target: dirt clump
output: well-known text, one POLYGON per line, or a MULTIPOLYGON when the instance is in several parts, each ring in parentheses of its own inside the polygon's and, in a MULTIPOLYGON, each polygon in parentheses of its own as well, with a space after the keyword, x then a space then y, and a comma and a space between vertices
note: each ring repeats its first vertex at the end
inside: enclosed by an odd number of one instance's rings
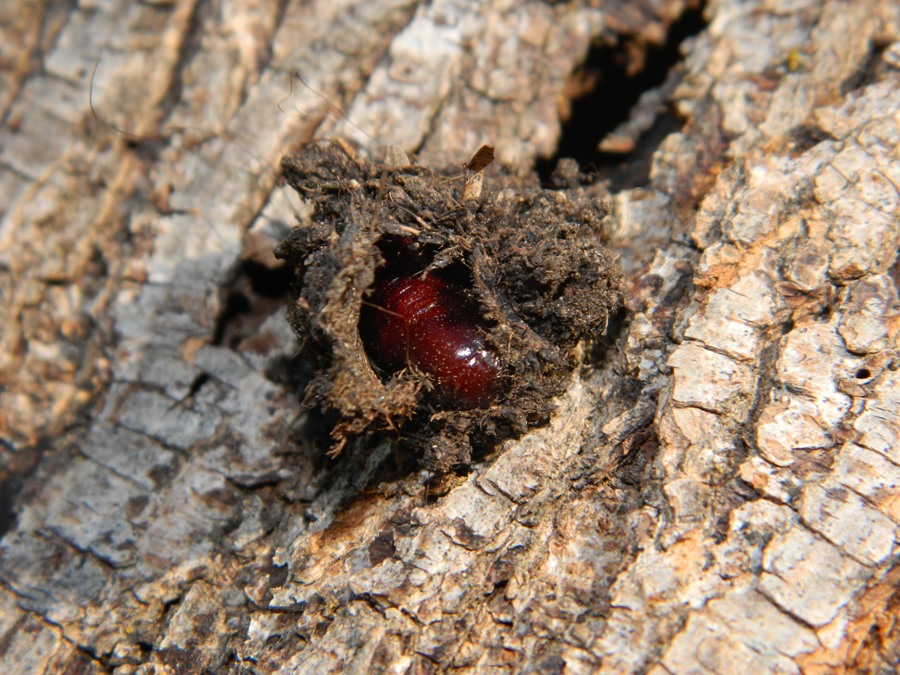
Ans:
POLYGON ((401 152, 390 153, 387 163, 373 163, 341 140, 315 142, 282 163, 286 179, 315 209, 312 224, 295 228, 275 251, 297 271, 287 317, 317 373, 307 388, 304 405, 317 408, 331 418, 332 455, 339 453, 349 438, 371 432, 398 430, 401 444, 414 444, 422 465, 438 472, 469 463, 474 449, 483 450, 549 419, 553 398, 563 392, 581 358, 578 343, 600 337, 610 314, 620 306, 619 278, 611 254, 602 245, 602 221, 609 209, 601 189, 566 181, 567 189, 542 190, 535 181, 509 177, 488 178, 481 172, 490 160, 490 148, 482 148, 466 167, 439 172, 409 163, 401 152))

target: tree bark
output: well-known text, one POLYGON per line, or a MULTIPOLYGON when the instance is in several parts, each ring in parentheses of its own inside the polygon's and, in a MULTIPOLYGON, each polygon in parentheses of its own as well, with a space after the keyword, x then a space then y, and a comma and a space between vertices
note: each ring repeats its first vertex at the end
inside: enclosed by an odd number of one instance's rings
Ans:
POLYGON ((317 137, 345 136, 371 151, 395 143, 427 165, 459 164, 484 142, 496 146, 499 167, 520 174, 554 152, 578 70, 592 44, 620 50, 634 72, 685 11, 687 2, 380 2, 61 3, 14 0, 1 9, 0 321, 0 656, 4 672, 485 672, 891 672, 900 658, 898 538, 900 519, 900 302, 900 8, 889 0, 711 0, 703 10, 706 27, 683 45, 683 60, 614 133, 593 141, 649 162, 644 179, 625 181, 625 167, 604 171, 614 192, 608 244, 621 255, 628 312, 607 339, 606 360, 576 376, 549 424, 502 446, 464 476, 393 472, 390 441, 362 442, 331 462, 296 441, 303 374, 276 285, 288 282, 270 250, 304 212, 302 201, 278 182, 279 158, 317 137), (651 148, 646 131, 668 119, 679 126, 651 148))

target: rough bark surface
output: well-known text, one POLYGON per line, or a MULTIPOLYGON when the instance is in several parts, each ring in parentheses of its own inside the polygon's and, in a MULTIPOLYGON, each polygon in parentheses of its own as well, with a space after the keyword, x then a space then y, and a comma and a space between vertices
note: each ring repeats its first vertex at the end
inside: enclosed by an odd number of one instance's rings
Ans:
POLYGON ((900 521, 900 261, 900 7, 890 0, 709 0, 704 31, 683 45, 684 60, 603 146, 651 152, 649 173, 639 187, 616 192, 609 242, 626 272, 629 311, 601 363, 574 378, 550 423, 504 445, 462 477, 393 472, 390 443, 356 448, 330 463, 296 442, 299 366, 279 295, 268 286, 283 280, 270 251, 305 207, 276 181, 280 157, 315 137, 343 135, 370 147, 395 143, 436 167, 465 161, 483 141, 496 145, 499 165, 518 173, 554 150, 576 70, 592 44, 622 44, 634 70, 686 7, 680 0, 593 3, 394 1, 75 3, 13 0, 0 6, 0 383, 0 656, 4 672, 485 672, 893 672, 900 654, 898 536, 900 521), (638 138, 668 101, 683 126, 649 151, 638 138))

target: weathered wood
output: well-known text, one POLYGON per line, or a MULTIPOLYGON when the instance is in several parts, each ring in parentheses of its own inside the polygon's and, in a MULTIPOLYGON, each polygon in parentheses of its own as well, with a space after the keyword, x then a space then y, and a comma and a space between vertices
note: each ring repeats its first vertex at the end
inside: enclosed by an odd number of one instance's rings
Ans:
MULTIPOLYGON (((463 163, 483 141, 496 146, 499 165, 521 172, 556 146, 569 76, 594 43, 630 36, 634 64, 680 14, 684 3, 419 3, 383 2, 9 4, 1 10, 0 247, 0 467, 3 537, 0 543, 0 654, 4 672, 101 671, 329 672, 487 670, 566 672, 822 672, 890 668, 900 656, 896 619, 900 473, 898 249, 900 242, 900 8, 888 0, 709 1, 704 31, 684 45, 684 63, 662 88, 686 123, 657 147, 645 186, 616 194, 609 236, 628 273, 628 315, 604 362, 574 380, 551 424, 506 445, 463 478, 392 474, 390 444, 356 447, 331 464, 294 441, 299 395, 290 385, 296 346, 280 309, 250 287, 247 265, 275 266, 269 252, 304 206, 276 181, 279 157, 314 137, 341 134, 371 149, 394 142, 432 164, 463 163), (252 301, 238 322, 229 307, 238 291, 252 301)), ((628 147, 647 119, 637 114, 605 147, 628 147)), ((660 96, 646 95, 641 113, 658 110, 660 96)))

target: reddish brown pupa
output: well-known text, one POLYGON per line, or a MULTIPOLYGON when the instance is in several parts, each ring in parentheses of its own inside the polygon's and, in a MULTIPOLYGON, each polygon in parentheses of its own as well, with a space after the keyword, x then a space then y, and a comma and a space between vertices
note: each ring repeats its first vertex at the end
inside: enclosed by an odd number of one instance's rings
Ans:
POLYGON ((370 300, 363 308, 360 324, 361 333, 371 358, 380 369, 392 374, 410 365, 428 376, 434 385, 434 398, 443 406, 464 409, 486 406, 496 399, 503 389, 502 369, 498 357, 485 341, 487 324, 470 309, 454 285, 434 274, 419 273, 389 276, 378 281, 370 300))

